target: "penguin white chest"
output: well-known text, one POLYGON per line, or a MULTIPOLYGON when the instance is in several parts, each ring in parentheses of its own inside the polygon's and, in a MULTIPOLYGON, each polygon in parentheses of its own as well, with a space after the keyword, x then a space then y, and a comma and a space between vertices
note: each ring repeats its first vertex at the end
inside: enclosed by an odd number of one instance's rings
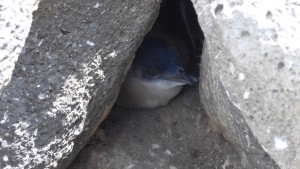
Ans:
POLYGON ((135 78, 129 78, 124 82, 122 91, 119 96, 118 102, 117 104, 127 107, 132 108, 153 108, 161 106, 168 104, 170 100, 176 96, 181 90, 184 84, 178 83, 171 81, 165 80, 147 81, 143 81, 139 79, 135 78))

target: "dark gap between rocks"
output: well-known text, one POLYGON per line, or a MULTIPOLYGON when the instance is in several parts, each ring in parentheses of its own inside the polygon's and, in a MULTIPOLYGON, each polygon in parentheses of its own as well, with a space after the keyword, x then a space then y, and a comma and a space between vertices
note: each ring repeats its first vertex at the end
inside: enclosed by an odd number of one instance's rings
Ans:
POLYGON ((172 39, 177 42, 179 46, 176 46, 181 54, 184 58, 184 61, 188 61, 187 68, 188 73, 191 73, 198 77, 199 73, 199 69, 200 57, 202 53, 202 49, 203 45, 204 37, 203 33, 199 25, 196 13, 192 3, 190 0, 164 0, 161 5, 160 13, 151 31, 158 29, 158 30, 164 27, 163 31, 170 36, 174 38, 172 39))
MULTIPOLYGON (((242 160, 240 156, 232 146, 225 140, 221 134, 214 131, 200 104, 199 93, 198 86, 186 86, 180 94, 167 105, 159 108, 142 110, 131 110, 118 107, 114 107, 107 119, 103 122, 90 141, 80 153, 68 169, 113 169, 117 168, 136 169, 150 169, 157 168, 180 169, 190 169, 199 168, 203 169, 218 168, 240 168, 242 160)), ((163 0, 161 7, 160 14, 147 37, 156 30, 160 30, 169 35, 177 41, 179 45, 177 47, 184 50, 184 60, 188 73, 199 76, 199 70, 200 58, 204 37, 197 20, 197 17, 192 4, 189 0, 163 0)))
POLYGON ((129 108, 153 108, 167 104, 169 99, 165 97, 171 98, 177 95, 183 84, 195 84, 199 76, 199 66, 204 37, 198 22, 196 13, 190 0, 166 0, 162 2, 159 15, 150 31, 145 37, 138 50, 131 66, 131 70, 127 73, 127 77, 123 85, 116 103, 117 106, 129 108))

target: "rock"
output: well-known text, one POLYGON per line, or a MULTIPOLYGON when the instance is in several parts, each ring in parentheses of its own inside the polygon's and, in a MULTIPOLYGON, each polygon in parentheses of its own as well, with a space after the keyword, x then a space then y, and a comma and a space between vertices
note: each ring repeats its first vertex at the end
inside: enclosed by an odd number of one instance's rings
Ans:
MULTIPOLYGON (((120 85, 137 48, 143 37, 150 29, 158 12, 160 2, 156 0, 148 1, 101 1, 91 0, 85 1, 75 0, 71 1, 49 0, 42 0, 37 11, 33 13, 33 20, 28 37, 25 36, 29 29, 27 24, 31 21, 30 13, 34 8, 33 2, 13 1, 20 4, 20 9, 25 10, 24 14, 15 16, 10 15, 14 18, 28 15, 27 22, 11 23, 12 26, 19 25, 24 32, 16 38, 14 32, 5 31, 11 34, 10 40, 5 40, 7 46, 2 47, 1 51, 7 53, 0 63, 9 67, 1 67, 0 82, 1 93, 0 98, 0 168, 65 168, 74 158, 109 112, 118 94, 120 85), (25 38, 27 39, 11 76, 12 69, 25 38), (16 51, 10 50, 16 46, 16 51)), ((1 13, 15 9, 13 4, 3 11, 2 4, 1 13)), ((0 29, 11 30, 2 25, 0 29)))
POLYGON ((19 0, 17 1, 1 1, 0 4, 1 7, 0 10, 0 43, 0 93, 2 92, 2 88, 7 85, 11 78, 15 65, 15 63, 18 59, 18 57, 24 45, 26 37, 27 37, 29 32, 32 20, 32 12, 37 9, 38 0, 19 0))
POLYGON ((201 82, 200 87, 201 99, 208 115, 222 131, 227 139, 243 152, 255 168, 261 168, 261 164, 273 162, 261 160, 266 156, 265 151, 272 157, 281 168, 295 169, 300 167, 300 109, 299 105, 300 101, 300 67, 300 52, 299 48, 300 38, 299 30, 300 22, 299 3, 295 1, 261 1, 257 0, 247 1, 238 0, 234 1, 205 1, 193 0, 198 16, 199 22, 206 38, 206 43, 201 65, 201 82))

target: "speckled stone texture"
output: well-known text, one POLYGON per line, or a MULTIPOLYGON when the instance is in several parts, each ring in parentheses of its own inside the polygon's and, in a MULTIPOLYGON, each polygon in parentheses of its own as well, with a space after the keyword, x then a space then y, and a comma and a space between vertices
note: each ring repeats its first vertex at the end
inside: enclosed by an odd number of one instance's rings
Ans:
POLYGON ((300 169, 300 86, 300 51, 299 47, 300 41, 300 3, 296 1, 281 0, 277 1, 267 1, 253 0, 249 1, 235 0, 219 0, 209 1, 193 0, 201 27, 204 33, 206 40, 201 66, 201 76, 200 93, 206 111, 210 118, 221 128, 227 140, 229 140, 249 158, 253 164, 262 162, 263 150, 267 152, 282 169, 300 169))
POLYGON ((15 62, 17 61, 22 48, 24 47, 25 40, 28 35, 30 28, 32 20, 32 12, 37 9, 37 7, 39 0, 20 0, 8 1, 2 0, 4 1, 0 1, 0 59, 0 93, 3 87, 7 85, 10 80, 15 66, 15 62))
MULTIPOLYGON (((29 33, 12 75, 13 66, 29 28, 20 18, 13 23, 8 20, 1 20, 1 38, 4 29, 11 40, 5 40, 6 44, 1 44, 1 51, 5 53, 1 58, 0 64, 10 67, 1 67, 0 119, 0 168, 6 169, 17 168, 65 168, 85 144, 98 126, 109 112, 118 93, 120 85, 137 48, 143 37, 150 29, 158 13, 159 0, 126 1, 68 0, 42 0, 39 4, 38 10, 33 13, 33 22, 29 33), (21 25, 14 29, 2 28, 17 25, 21 25), (20 30, 25 31, 20 35, 13 33, 20 30)), ((31 12, 34 7, 33 2, 29 1, 12 1, 17 4, 20 2, 20 8, 16 5, 0 6, 2 19, 2 12, 16 10, 11 20, 24 15, 19 13, 19 9, 28 15, 27 22, 31 20, 31 12)))

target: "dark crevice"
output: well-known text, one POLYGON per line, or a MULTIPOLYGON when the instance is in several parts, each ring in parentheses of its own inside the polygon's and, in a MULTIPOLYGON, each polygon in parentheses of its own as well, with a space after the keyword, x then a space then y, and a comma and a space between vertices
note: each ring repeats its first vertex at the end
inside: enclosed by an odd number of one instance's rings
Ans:
POLYGON ((134 109, 143 108, 153 108, 167 105, 171 100, 177 96, 183 86, 188 85, 198 86, 200 69, 199 66, 201 59, 202 49, 204 38, 203 33, 200 28, 195 10, 191 1, 189 0, 164 0, 161 4, 160 12, 152 28, 144 38, 144 39, 136 53, 130 69, 127 73, 127 76, 121 88, 116 104, 118 106, 134 109))
POLYGON ((184 50, 183 54, 186 60, 188 60, 188 72, 198 76, 199 70, 200 57, 202 53, 202 49, 203 45, 204 37, 203 33, 199 25, 196 12, 191 1, 189 0, 164 0, 161 5, 160 13, 150 33, 154 31, 162 31, 166 34, 173 37, 180 45, 176 46, 180 50, 184 50))

